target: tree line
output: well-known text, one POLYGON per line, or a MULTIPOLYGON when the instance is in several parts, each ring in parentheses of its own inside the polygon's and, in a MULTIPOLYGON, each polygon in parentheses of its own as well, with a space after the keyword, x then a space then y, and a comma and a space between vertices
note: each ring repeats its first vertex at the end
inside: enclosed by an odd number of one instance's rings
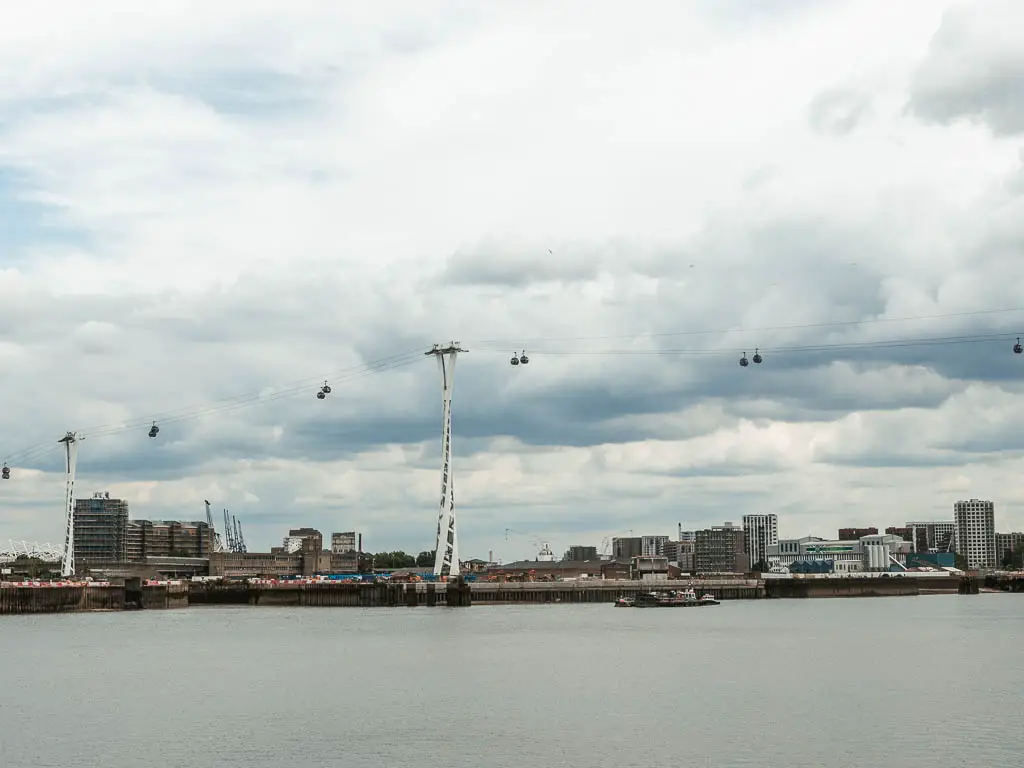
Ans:
POLYGON ((372 566, 375 570, 385 570, 401 568, 419 567, 424 568, 434 566, 436 550, 422 551, 415 556, 399 550, 365 555, 370 559, 372 566))

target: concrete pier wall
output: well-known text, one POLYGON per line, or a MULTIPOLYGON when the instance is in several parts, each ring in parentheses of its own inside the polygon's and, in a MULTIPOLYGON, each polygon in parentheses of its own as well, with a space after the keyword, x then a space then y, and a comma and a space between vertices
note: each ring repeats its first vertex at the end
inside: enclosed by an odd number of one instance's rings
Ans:
POLYGON ((937 576, 929 577, 895 576, 889 578, 867 577, 863 578, 849 577, 823 577, 784 579, 768 579, 765 583, 766 596, 772 598, 803 598, 913 596, 925 594, 960 594, 963 581, 959 576, 937 576))
POLYGON ((123 610, 130 607, 150 608, 154 609, 187 607, 189 598, 188 584, 149 585, 141 587, 141 605, 137 604, 138 599, 126 600, 127 592, 125 585, 109 584, 81 584, 53 586, 22 586, 0 585, 0 614, 52 613, 82 611, 123 610))

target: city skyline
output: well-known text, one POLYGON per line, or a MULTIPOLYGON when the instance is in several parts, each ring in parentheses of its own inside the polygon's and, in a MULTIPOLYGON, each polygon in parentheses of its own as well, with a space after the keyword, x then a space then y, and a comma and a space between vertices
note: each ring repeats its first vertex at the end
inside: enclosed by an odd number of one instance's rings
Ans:
POLYGON ((861 2, 787 3, 772 11, 739 3, 655 3, 623 25, 620 6, 606 5, 361 8, 316 3, 286 8, 143 7, 94 25, 80 3, 19 6, 0 33, 0 451, 12 474, 0 483, 0 540, 63 541, 61 435, 81 429, 76 494, 109 489, 150 519, 202 519, 203 498, 238 515, 251 542, 270 547, 291 526, 362 531, 376 549, 430 548, 437 527, 441 408, 436 373, 422 353, 438 340, 459 339, 473 352, 461 360, 452 416, 459 549, 463 557, 532 551, 528 537, 505 541, 505 528, 548 539, 556 552, 634 530, 671 537, 678 521, 695 530, 752 514, 778 514, 780 537, 832 536, 839 527, 946 518, 956 499, 993 499, 999 531, 1024 529, 1024 357, 1010 350, 1024 329, 1019 287, 1024 236, 1024 109, 999 90, 1019 57, 1004 33, 1024 12, 1019 2, 975 5, 909 0, 883 22, 861 2), (55 19, 72 34, 52 46, 55 19), (509 356, 525 352, 530 365, 511 367, 509 356))
MULTIPOLYGON (((651 556, 664 554, 681 540, 692 542, 700 531, 731 529, 746 532, 744 559, 751 568, 766 559, 767 549, 781 541, 793 542, 807 538, 829 541, 855 541, 866 535, 875 536, 896 533, 916 551, 928 551, 937 546, 942 551, 953 542, 954 548, 962 509, 987 509, 989 541, 983 545, 986 555, 980 559, 976 558, 977 541, 973 531, 960 536, 971 544, 959 548, 973 567, 993 567, 999 563, 1004 549, 1014 549, 1024 537, 1024 532, 1010 524, 1000 522, 997 504, 989 500, 972 498, 955 501, 952 516, 923 520, 892 521, 880 524, 843 526, 834 537, 826 531, 787 535, 777 515, 744 515, 740 522, 721 521, 702 527, 689 526, 680 521, 675 525, 675 536, 650 530, 643 532, 631 531, 605 536, 600 542, 580 539, 561 541, 555 538, 506 529, 503 544, 483 552, 469 553, 459 559, 463 562, 474 560, 509 562, 534 560, 542 546, 555 560, 559 551, 592 550, 596 557, 630 558, 639 555, 651 556), (509 544, 511 534, 513 539, 530 540, 532 544, 509 544)), ((378 552, 402 551, 414 556, 432 549, 424 543, 380 546, 368 541, 365 546, 363 531, 342 531, 302 525, 297 531, 292 520, 288 534, 268 543, 250 540, 249 552, 268 551, 283 544, 285 548, 303 532, 319 532, 325 549, 337 554, 347 551, 378 552)), ((115 504, 129 523, 206 525, 205 520, 183 516, 174 519, 150 520, 132 513, 130 503, 105 490, 75 501, 76 510, 92 503, 115 504)), ((23 551, 34 546, 46 551, 60 551, 60 547, 50 542, 11 540, 10 546, 0 547, 0 551, 23 551)), ((213 517, 213 528, 218 538, 224 536, 219 513, 213 517)))

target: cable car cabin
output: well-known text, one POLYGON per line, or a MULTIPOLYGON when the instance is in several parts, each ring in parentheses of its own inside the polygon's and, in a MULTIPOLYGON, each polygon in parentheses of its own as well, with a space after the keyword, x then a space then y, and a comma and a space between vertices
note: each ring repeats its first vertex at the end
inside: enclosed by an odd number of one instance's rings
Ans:
POLYGON ((326 394, 330 394, 332 390, 328 383, 325 380, 325 383, 322 388, 322 392, 326 395, 326 394))
POLYGON ((1013 348, 1013 352, 1017 354, 1024 352, 1024 348, 1021 344, 1020 338, 1018 337, 1016 342, 1013 348))
POLYGON ((525 365, 529 363, 529 359, 524 350, 519 358, 519 364, 525 365))
POLYGON ((510 365, 514 366, 518 366, 520 362, 518 357, 514 354, 513 355, 510 360, 510 365))
POLYGON ((755 348, 755 354, 752 359, 755 364, 761 364, 763 360, 762 356, 760 355, 758 350, 755 348))
POLYGON ((749 362, 746 356, 745 351, 739 361, 740 366, 745 367, 749 366, 749 362))
POLYGON ((316 393, 316 395, 317 399, 324 400, 326 397, 325 391, 321 390, 316 393))
POLYGON ((154 438, 158 435, 159 431, 159 427, 154 424, 149 431, 148 435, 150 438, 154 438))
POLYGON ((10 470, 6 464, 0 470, 0 479, 6 480, 10 479, 10 470))

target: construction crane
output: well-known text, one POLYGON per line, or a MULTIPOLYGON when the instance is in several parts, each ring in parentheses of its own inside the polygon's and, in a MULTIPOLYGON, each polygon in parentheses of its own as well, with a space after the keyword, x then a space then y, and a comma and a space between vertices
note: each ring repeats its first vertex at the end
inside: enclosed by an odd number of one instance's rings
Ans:
POLYGON ((241 553, 246 553, 247 551, 241 525, 237 518, 232 516, 234 524, 236 544, 238 548, 237 551, 241 553))
POLYGON ((211 509, 211 505, 208 500, 204 500, 205 505, 206 517, 209 533, 211 539, 210 546, 211 551, 215 553, 220 553, 224 551, 224 545, 219 534, 215 531, 211 509))
POLYGON ((224 542, 227 552, 238 552, 235 540, 233 527, 231 522, 231 518, 227 509, 223 509, 224 531, 224 542))
POLYGON ((225 537, 224 546, 228 552, 237 553, 244 553, 247 551, 242 530, 241 524, 235 516, 230 514, 228 510, 224 508, 223 513, 225 537))

